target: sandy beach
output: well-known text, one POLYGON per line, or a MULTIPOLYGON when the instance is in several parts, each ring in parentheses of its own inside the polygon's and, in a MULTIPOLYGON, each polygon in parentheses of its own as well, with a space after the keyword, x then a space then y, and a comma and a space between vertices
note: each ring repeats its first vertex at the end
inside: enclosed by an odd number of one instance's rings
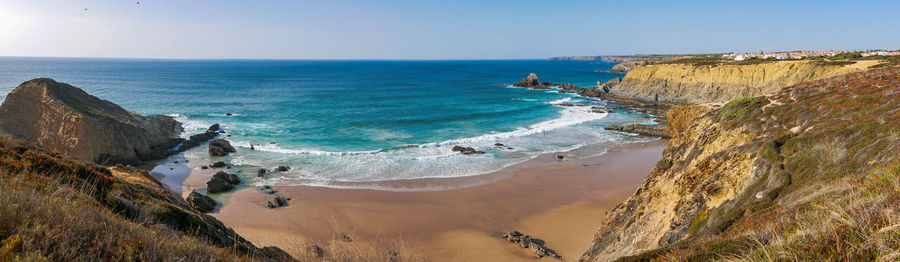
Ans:
MULTIPOLYGON (((414 251, 434 261, 486 261, 535 259, 530 251, 495 237, 498 232, 518 230, 544 241, 546 246, 556 251, 567 260, 577 259, 589 246, 598 222, 606 211, 632 194, 661 156, 666 141, 658 141, 620 145, 599 156, 557 160, 554 154, 547 154, 493 173, 474 177, 383 182, 395 188, 456 188, 445 190, 411 191, 394 191, 363 189, 344 189, 306 186, 275 186, 280 194, 293 199, 287 208, 271 209, 265 207, 267 195, 254 187, 247 187, 221 196, 225 204, 211 214, 257 245, 276 245, 295 255, 307 252, 311 243, 331 243, 414 251), (342 240, 343 233, 352 236, 352 244, 342 240)), ((216 170, 192 168, 200 163, 185 163, 183 158, 177 164, 170 160, 155 167, 157 177, 183 195, 192 188, 201 187, 216 170)))

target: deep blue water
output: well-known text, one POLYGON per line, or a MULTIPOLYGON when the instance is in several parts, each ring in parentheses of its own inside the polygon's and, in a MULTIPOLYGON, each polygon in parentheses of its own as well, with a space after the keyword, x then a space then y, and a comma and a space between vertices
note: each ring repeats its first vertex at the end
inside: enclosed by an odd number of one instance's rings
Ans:
MULTIPOLYGON (((537 73, 543 81, 564 82, 588 86, 623 75, 598 72, 612 68, 612 63, 576 61, 514 60, 508 61, 293 61, 271 60, 145 60, 34 58, 0 58, 0 99, 21 82, 38 77, 48 77, 77 86, 94 95, 143 114, 169 114, 185 124, 186 136, 215 123, 222 123, 232 136, 228 138, 241 152, 225 159, 247 167, 268 167, 285 164, 296 168, 277 181, 285 183, 321 184, 330 181, 365 181, 478 175, 529 159, 543 152, 578 150, 584 155, 599 154, 615 144, 635 140, 628 136, 605 131, 602 127, 612 123, 647 122, 645 117, 621 113, 604 114, 590 113, 587 107, 560 107, 553 103, 567 102, 601 104, 606 102, 545 90, 530 90, 497 85, 514 83, 531 72, 537 73), (462 156, 449 151, 456 143, 487 151, 484 155, 462 156), (514 148, 510 150, 495 148, 493 143, 503 143, 514 148), (261 150, 249 151, 249 143, 258 144, 261 150)), ((185 153, 189 158, 208 159, 203 149, 185 153)))

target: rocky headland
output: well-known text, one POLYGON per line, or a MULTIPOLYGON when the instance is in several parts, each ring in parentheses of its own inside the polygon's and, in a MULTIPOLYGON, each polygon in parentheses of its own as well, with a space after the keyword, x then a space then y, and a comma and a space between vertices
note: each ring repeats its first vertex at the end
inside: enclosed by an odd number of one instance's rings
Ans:
MULTIPOLYGON (((809 78, 813 71, 818 75, 838 74, 849 70, 790 62, 764 64, 768 67, 803 71, 782 72, 752 65, 745 70, 733 68, 707 68, 704 74, 712 72, 767 88, 753 90, 727 85, 715 90, 732 90, 724 93, 693 92, 697 96, 685 101, 714 101, 744 94, 757 94, 732 100, 725 104, 678 105, 668 112, 668 127, 671 137, 661 159, 640 188, 628 199, 607 213, 595 237, 593 246, 582 256, 581 261, 640 261, 663 260, 700 261, 728 258, 747 260, 820 260, 824 258, 842 260, 875 259, 889 257, 900 245, 893 235, 900 232, 890 221, 900 221, 900 188, 896 182, 900 171, 900 115, 900 68, 877 69, 797 84, 781 89, 777 85, 809 78), (778 89, 770 94, 763 94, 768 88, 778 89)), ((632 70, 629 74, 644 75, 642 70, 632 70)), ((684 69, 686 65, 672 65, 684 69)))
POLYGON ((183 141, 179 136, 182 131, 181 125, 170 117, 162 115, 156 116, 143 116, 112 103, 88 94, 79 88, 47 78, 38 78, 23 83, 10 92, 0 107, 0 133, 5 133, 28 141, 32 141, 43 147, 66 155, 76 159, 108 164, 122 163, 128 164, 160 158, 172 153, 169 151, 183 141))
MULTIPOLYGON (((4 260, 89 260, 104 259, 134 261, 182 260, 195 261, 223 260, 292 261, 292 256, 276 247, 258 248, 215 218, 202 213, 213 211, 218 204, 208 196, 194 190, 184 199, 170 191, 147 172, 118 164, 155 160, 193 147, 215 137, 220 132, 218 124, 186 141, 180 138, 181 125, 169 116, 143 116, 91 95, 76 87, 45 78, 39 78, 22 83, 7 96, 0 109, 0 188, 3 192, 0 196, 0 240, 4 244, 0 254, 4 260)), ((237 175, 220 172, 210 190, 230 187, 241 182, 237 175)))

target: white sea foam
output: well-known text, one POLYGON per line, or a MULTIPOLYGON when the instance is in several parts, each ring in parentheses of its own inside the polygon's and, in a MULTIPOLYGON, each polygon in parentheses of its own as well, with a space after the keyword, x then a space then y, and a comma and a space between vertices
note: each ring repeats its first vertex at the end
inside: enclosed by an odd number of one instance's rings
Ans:
POLYGON ((176 113, 177 114, 166 114, 166 115, 174 118, 174 119, 182 124, 183 131, 180 135, 181 137, 186 139, 192 135, 198 133, 198 131, 205 130, 209 128, 212 124, 202 121, 190 118, 176 113))
MULTIPOLYGON (((264 143, 254 145, 255 151, 248 150, 251 141, 239 135, 227 138, 235 146, 240 148, 239 152, 230 156, 230 162, 236 166, 271 168, 280 165, 288 165, 293 167, 291 171, 274 174, 266 179, 256 178, 256 184, 283 185, 307 185, 346 188, 373 188, 388 189, 374 182, 426 178, 466 177, 490 173, 533 158, 543 153, 577 150, 581 156, 601 154, 624 138, 620 135, 602 130, 603 122, 592 122, 608 117, 608 113, 592 113, 589 107, 559 107, 558 116, 552 119, 506 132, 495 132, 478 136, 450 140, 388 150, 382 149, 358 151, 334 152, 312 148, 289 148, 285 145, 264 143), (463 145, 487 152, 480 155, 464 155, 452 151, 452 145, 463 145), (502 143, 514 149, 495 147, 494 143, 502 143)), ((209 124, 175 115, 188 126, 205 129, 209 124)), ((245 130, 240 129, 268 128, 267 126, 248 123, 240 123, 235 126, 235 135, 245 130)), ((583 99, 576 97, 567 97, 546 103, 557 105, 565 103, 582 103, 583 99)), ((403 134, 383 134, 377 130, 369 130, 370 135, 389 137, 398 136, 403 134)), ((195 157, 206 158, 206 151, 200 149, 193 153, 195 157)))
MULTIPOLYGON (((422 148, 461 144, 477 142, 492 142, 510 138, 545 133, 552 130, 575 125, 590 121, 601 119, 607 116, 609 113, 593 113, 589 107, 563 107, 558 118, 538 123, 525 128, 521 128, 515 131, 487 134, 475 137, 459 139, 449 140, 437 143, 425 144, 421 145, 422 148)), ((550 103, 563 103, 571 101, 571 98, 564 98, 550 103)))

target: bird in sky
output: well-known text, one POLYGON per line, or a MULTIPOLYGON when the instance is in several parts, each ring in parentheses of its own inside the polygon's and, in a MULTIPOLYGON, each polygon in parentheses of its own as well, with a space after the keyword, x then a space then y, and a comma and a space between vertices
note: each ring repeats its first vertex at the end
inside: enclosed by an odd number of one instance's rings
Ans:
POLYGON ((84 11, 87 11, 88 9, 89 8, 84 8, 84 11))
POLYGON ((135 2, 138 4, 136 5, 140 5, 140 2, 139 1, 135 2))

